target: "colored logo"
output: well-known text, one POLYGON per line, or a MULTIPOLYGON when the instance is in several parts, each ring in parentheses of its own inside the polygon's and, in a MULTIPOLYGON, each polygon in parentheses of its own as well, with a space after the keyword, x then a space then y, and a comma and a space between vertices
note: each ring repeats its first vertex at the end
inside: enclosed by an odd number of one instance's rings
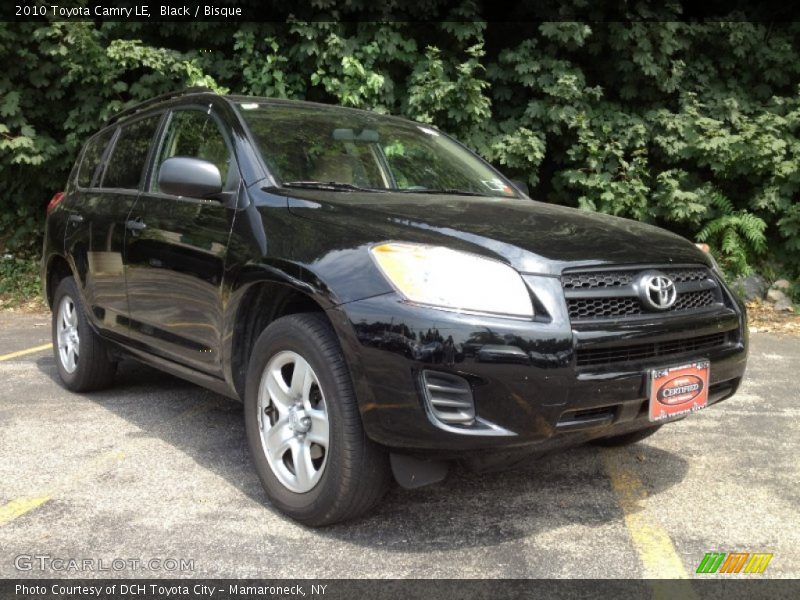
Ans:
POLYGON ((750 574, 763 573, 766 569, 773 556, 773 553, 739 553, 707 552, 697 568, 696 572, 706 574, 750 574))
POLYGON ((704 389, 703 380, 699 377, 692 374, 670 380, 660 387, 657 392, 657 398, 660 403, 667 405, 676 405, 685 403, 690 401, 697 397, 704 389))

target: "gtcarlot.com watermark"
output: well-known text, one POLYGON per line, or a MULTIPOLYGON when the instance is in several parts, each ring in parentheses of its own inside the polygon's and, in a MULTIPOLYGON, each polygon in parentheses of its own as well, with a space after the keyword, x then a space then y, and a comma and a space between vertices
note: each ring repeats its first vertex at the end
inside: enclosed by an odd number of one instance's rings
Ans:
POLYGON ((195 568, 194 559, 174 558, 151 558, 147 559, 133 558, 91 558, 57 557, 45 554, 19 554, 14 559, 14 566, 19 571, 34 571, 68 573, 141 571, 160 572, 193 572, 195 568))

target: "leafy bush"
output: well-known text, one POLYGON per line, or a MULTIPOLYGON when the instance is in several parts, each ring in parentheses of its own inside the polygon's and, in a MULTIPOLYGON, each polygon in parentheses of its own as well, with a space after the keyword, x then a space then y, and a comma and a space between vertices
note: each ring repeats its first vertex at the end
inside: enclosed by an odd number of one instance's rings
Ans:
MULTIPOLYGON (((795 280, 800 272, 800 95, 800 23, 679 22, 680 6, 653 9, 638 3, 631 10, 632 23, 484 23, 472 2, 467 1, 449 14, 435 4, 419 4, 427 18, 440 17, 443 22, 332 22, 147 24, 141 23, 0 23, 0 54, 5 58, 0 83, 0 249, 24 258, 38 253, 44 205, 61 186, 83 140, 113 112, 162 92, 200 84, 222 91, 321 101, 399 114, 436 125, 452 133, 513 177, 529 182, 533 198, 618 215, 665 226, 689 238, 708 241, 721 264, 731 274, 744 273, 765 261, 795 280)), ((352 8, 338 16, 357 16, 358 2, 352 8)))
POLYGON ((766 225, 764 220, 744 210, 735 211, 730 200, 720 194, 716 194, 711 197, 711 203, 715 211, 712 220, 708 221, 696 236, 699 241, 711 243, 720 255, 720 265, 723 270, 731 274, 749 274, 752 270, 750 266, 752 257, 765 251, 766 243, 764 232, 766 225))
POLYGON ((37 260, 16 258, 9 256, 1 256, 0 261, 0 299, 7 299, 14 304, 37 297, 40 291, 39 274, 39 264, 37 260))

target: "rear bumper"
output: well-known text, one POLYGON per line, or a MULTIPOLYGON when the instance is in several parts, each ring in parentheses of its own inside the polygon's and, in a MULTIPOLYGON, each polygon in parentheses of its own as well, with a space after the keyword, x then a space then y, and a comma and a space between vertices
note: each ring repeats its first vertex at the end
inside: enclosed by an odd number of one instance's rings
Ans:
POLYGON ((648 369, 702 357, 711 360, 709 405, 728 398, 735 392, 745 372, 748 342, 742 312, 731 298, 731 307, 710 315, 687 317, 674 316, 586 331, 574 330, 565 316, 551 309, 552 320, 539 322, 467 315, 410 305, 392 293, 341 305, 331 315, 350 366, 366 431, 373 440, 391 448, 457 457, 471 451, 549 449, 649 426, 646 381, 648 369), (421 374, 424 369, 458 375, 470 381, 478 417, 507 432, 502 435, 448 431, 437 425, 425 403, 421 374), (723 343, 650 358, 578 366, 578 356, 586 350, 618 349, 645 344, 660 344, 662 348, 681 348, 681 341, 722 335, 723 343))

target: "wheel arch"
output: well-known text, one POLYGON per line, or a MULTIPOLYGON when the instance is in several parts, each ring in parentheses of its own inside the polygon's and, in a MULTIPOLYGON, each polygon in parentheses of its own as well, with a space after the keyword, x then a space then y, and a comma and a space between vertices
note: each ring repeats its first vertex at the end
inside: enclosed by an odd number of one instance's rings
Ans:
POLYGON ((293 314, 308 312, 321 313, 330 322, 329 316, 320 299, 307 290, 286 283, 268 280, 254 282, 240 288, 231 296, 236 298, 228 306, 225 330, 225 355, 230 359, 225 361, 226 375, 239 397, 244 398, 246 374, 251 353, 256 341, 266 327, 279 318, 293 314))
POLYGON ((43 284, 43 292, 48 305, 52 310, 53 306, 53 301, 55 292, 58 285, 63 279, 74 275, 69 263, 65 257, 59 254, 53 254, 48 259, 44 273, 43 284))

